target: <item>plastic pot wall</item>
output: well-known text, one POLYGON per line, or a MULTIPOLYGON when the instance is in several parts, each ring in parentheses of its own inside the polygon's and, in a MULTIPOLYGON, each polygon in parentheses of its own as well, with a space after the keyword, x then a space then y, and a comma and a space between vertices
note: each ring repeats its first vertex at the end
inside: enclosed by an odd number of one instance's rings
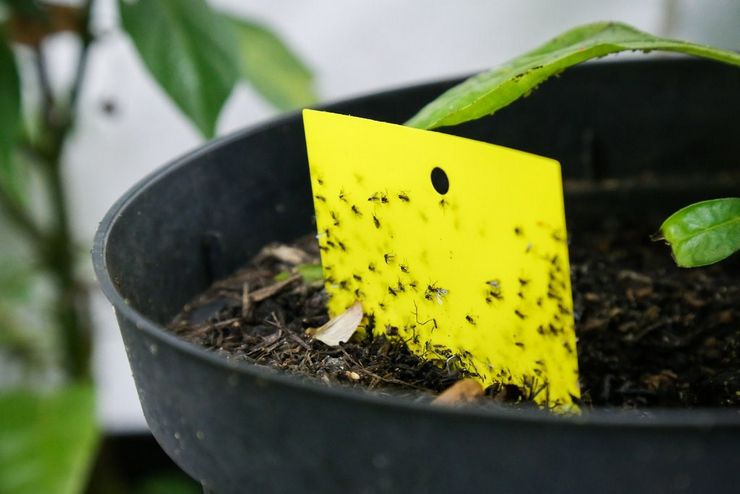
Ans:
MULTIPOLYGON (((442 409, 340 389, 331 389, 220 356, 175 338, 162 327, 193 297, 215 280, 240 266, 266 242, 291 240, 312 230, 312 210, 302 122, 295 113, 210 143, 166 166, 131 189, 108 213, 97 235, 92 256, 102 288, 114 305, 146 419, 157 440, 171 457, 209 491, 218 493, 267 492, 447 493, 454 492, 614 492, 651 493, 691 491, 732 492, 740 463, 740 413, 724 410, 660 410, 643 413, 603 410, 565 419, 534 411, 442 409)), ((486 119, 456 128, 449 132, 559 158, 567 179, 582 184, 565 197, 569 221, 577 223, 604 214, 654 216, 656 221, 689 201, 738 193, 738 182, 722 174, 737 168, 740 149, 737 116, 740 112, 740 71, 716 64, 684 60, 589 64, 547 83, 530 97, 486 119), (653 180, 631 180, 648 172, 653 180)), ((446 81, 372 95, 325 107, 334 111, 400 123, 455 81, 446 81)))

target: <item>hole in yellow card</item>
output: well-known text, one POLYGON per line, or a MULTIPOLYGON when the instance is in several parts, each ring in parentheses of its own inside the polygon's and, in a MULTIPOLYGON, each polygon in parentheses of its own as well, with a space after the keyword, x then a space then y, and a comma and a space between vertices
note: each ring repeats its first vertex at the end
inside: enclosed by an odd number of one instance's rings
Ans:
POLYGON ((578 373, 560 163, 516 150, 434 132, 308 109, 303 113, 319 242, 331 315, 338 315, 360 300, 366 317, 372 316, 377 334, 383 332, 402 339, 415 354, 443 365, 453 358, 486 387, 494 383, 515 384, 537 403, 555 410, 569 410, 579 396, 578 373))
POLYGON ((432 184, 434 188, 438 193, 443 195, 447 193, 449 189, 449 179, 443 169, 439 167, 433 167, 431 174, 431 178, 432 184))

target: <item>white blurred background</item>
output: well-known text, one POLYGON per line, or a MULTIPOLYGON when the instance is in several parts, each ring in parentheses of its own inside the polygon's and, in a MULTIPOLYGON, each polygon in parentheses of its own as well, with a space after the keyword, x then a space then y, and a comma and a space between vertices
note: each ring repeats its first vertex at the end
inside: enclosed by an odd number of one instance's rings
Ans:
MULTIPOLYGON (((264 22, 276 30, 313 70, 320 100, 334 100, 400 85, 461 74, 490 67, 535 46, 573 25, 599 20, 620 20, 652 33, 711 44, 730 49, 740 49, 740 0, 625 0, 620 2, 587 0, 469 0, 465 1, 425 0, 341 0, 212 0, 212 6, 264 22)), ((150 78, 129 41, 116 30, 117 14, 113 0, 102 0, 94 14, 98 29, 107 33, 91 54, 90 69, 83 91, 79 125, 65 156, 67 183, 73 202, 74 227, 79 238, 90 244, 96 225, 113 202, 128 188, 157 167, 202 143, 200 136, 150 78), (111 103, 116 107, 112 115, 101 110, 111 103)), ((145 425, 112 310, 101 295, 96 295, 94 308, 97 327, 95 367, 100 391, 100 416, 109 431, 141 430, 145 425)), ((219 135, 271 118, 275 112, 247 86, 240 86, 229 100, 218 125, 219 135)), ((52 78, 56 86, 64 87, 72 75, 64 70, 76 55, 74 41, 62 35, 51 41, 52 78)))

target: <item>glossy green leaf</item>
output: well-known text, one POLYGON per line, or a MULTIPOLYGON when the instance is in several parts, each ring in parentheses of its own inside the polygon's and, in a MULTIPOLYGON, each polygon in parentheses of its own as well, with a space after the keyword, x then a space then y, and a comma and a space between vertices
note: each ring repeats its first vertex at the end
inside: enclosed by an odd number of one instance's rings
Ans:
POLYGON ((248 20, 225 16, 233 28, 239 51, 239 65, 242 78, 248 82, 266 99, 280 110, 289 110, 305 106, 312 103, 316 100, 311 72, 294 52, 273 32, 264 26, 248 20))
POLYGON ((13 52, 5 38, 3 31, 0 28, 0 184, 7 193, 13 194, 13 190, 17 177, 17 171, 14 166, 13 152, 21 121, 20 84, 17 66, 13 52))
POLYGON ((98 432, 95 420, 94 391, 91 385, 76 385, 48 394, 41 394, 24 390, 0 394, 0 479, 0 491, 4 494, 75 494, 81 492, 85 485, 98 440, 98 432))
POLYGON ((544 81, 570 67, 588 60, 623 51, 651 51, 656 50, 676 52, 703 57, 740 66, 740 54, 692 43, 656 37, 625 24, 614 22, 601 22, 581 26, 568 31, 541 46, 494 69, 472 77, 447 91, 426 106, 406 123, 411 126, 428 129, 459 124, 491 114, 528 94, 544 81))
POLYGON ((219 15, 209 8, 204 0, 119 0, 123 27, 132 39, 147 68, 162 88, 206 137, 213 137, 219 114, 239 77, 238 60, 232 31, 219 15))
POLYGON ((657 239, 664 239, 670 244, 674 258, 679 267, 697 267, 715 263, 724 259, 740 249, 740 198, 726 198, 705 201, 693 204, 681 209, 670 216, 662 225, 657 239))

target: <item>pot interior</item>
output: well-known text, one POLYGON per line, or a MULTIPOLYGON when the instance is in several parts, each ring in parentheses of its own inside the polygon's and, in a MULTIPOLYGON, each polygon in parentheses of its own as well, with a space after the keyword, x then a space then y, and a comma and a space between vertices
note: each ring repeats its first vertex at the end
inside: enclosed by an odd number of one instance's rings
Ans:
MULTIPOLYGON (((682 59, 674 60, 587 64, 546 83, 537 92, 490 117, 443 131, 559 159, 566 179, 566 207, 570 228, 606 214, 623 217, 647 215, 657 228, 662 218, 691 201, 737 193, 739 148, 737 116, 740 106, 740 71, 719 64, 682 59)), ((99 263, 104 277, 110 276, 115 294, 146 319, 165 325, 188 301, 216 279, 232 272, 268 241, 289 241, 314 229, 303 129, 299 115, 294 114, 213 142, 173 162, 136 186, 114 207, 99 231, 96 254, 106 256, 99 263)), ((374 95, 326 106, 327 110, 399 123, 456 81, 443 81, 374 95)))

